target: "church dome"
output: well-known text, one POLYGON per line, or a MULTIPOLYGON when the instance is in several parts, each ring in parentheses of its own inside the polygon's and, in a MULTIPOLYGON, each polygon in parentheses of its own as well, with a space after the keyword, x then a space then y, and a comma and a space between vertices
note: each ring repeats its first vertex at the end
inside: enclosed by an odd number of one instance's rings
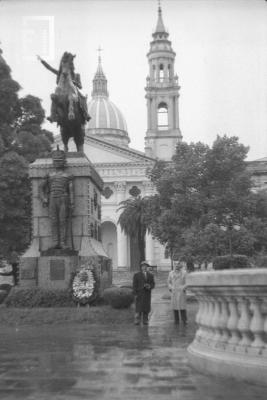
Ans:
POLYGON ((97 71, 94 78, 93 83, 92 99, 88 104, 88 111, 91 118, 86 127, 86 132, 97 136, 98 138, 106 140, 121 146, 128 146, 130 140, 128 135, 126 122, 122 113, 114 103, 110 101, 107 89, 107 80, 102 69, 100 56, 97 71))

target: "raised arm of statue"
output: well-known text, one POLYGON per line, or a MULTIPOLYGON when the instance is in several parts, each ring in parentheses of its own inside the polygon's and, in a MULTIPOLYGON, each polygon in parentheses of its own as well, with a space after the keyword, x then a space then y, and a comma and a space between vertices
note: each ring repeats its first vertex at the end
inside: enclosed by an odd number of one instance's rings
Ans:
POLYGON ((37 59, 49 70, 55 74, 58 75, 58 70, 57 70, 51 66, 39 56, 37 56, 37 59))

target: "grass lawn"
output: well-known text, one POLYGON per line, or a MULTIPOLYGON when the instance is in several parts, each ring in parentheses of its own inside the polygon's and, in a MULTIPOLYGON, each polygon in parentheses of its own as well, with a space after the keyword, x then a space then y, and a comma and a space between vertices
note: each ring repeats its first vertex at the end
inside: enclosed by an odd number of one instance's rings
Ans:
POLYGON ((4 306, 0 307, 0 326, 10 326, 35 325, 49 324, 53 325, 69 323, 98 324, 133 324, 134 312, 133 306, 127 309, 114 309, 107 305, 100 305, 102 306, 82 307, 72 308, 68 307, 52 308, 8 308, 4 306))

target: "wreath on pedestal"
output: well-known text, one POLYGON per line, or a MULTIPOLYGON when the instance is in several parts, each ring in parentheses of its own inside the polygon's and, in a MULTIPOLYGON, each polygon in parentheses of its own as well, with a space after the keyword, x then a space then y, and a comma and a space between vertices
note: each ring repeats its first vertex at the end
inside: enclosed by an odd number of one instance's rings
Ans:
POLYGON ((79 304, 84 305, 89 304, 95 299, 96 295, 96 278, 94 270, 89 269, 88 266, 82 266, 77 272, 73 278, 72 287, 73 296, 75 301, 79 304))

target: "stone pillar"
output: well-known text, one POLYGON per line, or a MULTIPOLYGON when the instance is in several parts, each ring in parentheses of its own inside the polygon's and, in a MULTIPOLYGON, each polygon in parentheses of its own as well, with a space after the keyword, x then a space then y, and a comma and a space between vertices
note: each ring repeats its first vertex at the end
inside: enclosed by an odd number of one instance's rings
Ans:
POLYGON ((68 288, 73 274, 83 265, 88 265, 99 276, 101 289, 111 284, 111 263, 106 254, 102 245, 100 234, 101 216, 101 193, 103 185, 103 181, 91 163, 83 153, 69 152, 66 158, 66 174, 71 178, 74 190, 73 210, 67 222, 67 233, 66 248, 55 248, 52 238, 51 221, 48 208, 43 206, 41 192, 42 185, 47 175, 54 171, 53 161, 51 156, 37 160, 29 166, 29 175, 31 179, 32 187, 33 222, 33 240, 28 250, 20 258, 20 285, 24 287, 33 286, 38 286, 43 288, 58 289, 68 288))
POLYGON ((151 105, 152 103, 151 98, 147 98, 147 123, 148 121, 147 128, 149 130, 151 130, 152 125, 151 122, 151 105))
MULTIPOLYGON (((174 107, 174 103, 173 98, 170 98, 167 103, 168 103, 168 128, 171 130, 175 128, 174 119, 174 111, 175 113, 174 107)), ((173 154, 173 151, 172 152, 173 154)))
POLYGON ((157 108, 156 101, 155 97, 152 98, 151 111, 151 128, 152 130, 156 130, 157 128, 157 108))
MULTIPOLYGON (((121 229, 119 225, 117 225, 117 248, 118 264, 118 268, 126 268, 128 263, 127 264, 128 256, 127 258, 128 253, 128 249, 127 236, 121 229)), ((117 196, 117 203, 119 206, 119 203, 125 199, 126 182, 115 182, 114 186, 116 190, 117 196)))
POLYGON ((178 129, 179 131, 179 102, 178 104, 179 99, 179 95, 178 95, 174 97, 175 101, 174 105, 175 107, 175 129, 178 129))
MULTIPOLYGON (((150 265, 155 265, 154 246, 154 239, 153 239, 151 234, 149 233, 146 234, 145 245, 145 257, 146 261, 148 261, 150 265)), ((155 188, 151 181, 144 181, 143 183, 144 191, 144 195, 146 196, 150 196, 154 194, 155 192, 155 188)))
POLYGON ((146 235, 145 246, 145 257, 146 261, 148 261, 150 265, 154 265, 154 242, 151 234, 147 233, 146 235))

